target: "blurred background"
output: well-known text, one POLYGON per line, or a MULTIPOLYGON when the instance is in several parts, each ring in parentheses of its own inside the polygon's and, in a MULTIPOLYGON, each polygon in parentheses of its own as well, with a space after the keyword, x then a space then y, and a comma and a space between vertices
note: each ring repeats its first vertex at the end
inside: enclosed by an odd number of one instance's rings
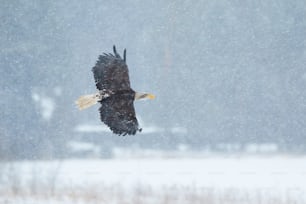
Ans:
POLYGON ((259 1, 220 0, 216 1, 172 1, 166 0, 142 1, 138 0, 116 1, 74 1, 2 0, 0 6, 0 144, 0 159, 4 161, 31 160, 35 161, 89 158, 108 159, 130 155, 141 157, 160 156, 173 158, 206 156, 211 154, 232 155, 304 155, 306 150, 306 2, 302 0, 292 1, 279 0, 259 1), (94 93, 96 89, 91 70, 100 54, 112 52, 112 45, 117 45, 117 49, 121 54, 126 47, 131 84, 134 90, 156 94, 156 99, 152 101, 137 101, 135 105, 137 116, 143 131, 135 136, 121 137, 112 134, 105 125, 100 122, 98 105, 85 111, 79 111, 73 102, 81 95, 94 93))
POLYGON ((121 2, 101 1, 31 1, 2 1, 0 8, 0 87, 0 109, 1 113, 0 128, 0 159, 28 159, 61 158, 89 154, 90 148, 83 152, 78 152, 77 146, 95 147, 95 156, 111 157, 113 147, 144 148, 168 150, 185 149, 228 152, 238 152, 262 150, 301 153, 305 153, 306 115, 306 68, 306 1, 259 1, 255 2, 227 1, 125 1, 121 2), (156 97, 155 101, 141 101, 135 103, 136 111, 144 132, 133 137, 116 137, 99 121, 98 105, 80 113, 73 102, 81 95, 92 93, 96 90, 91 70, 100 54, 111 51, 114 44, 121 53, 127 47, 127 58, 132 86, 135 90, 155 93, 156 97))

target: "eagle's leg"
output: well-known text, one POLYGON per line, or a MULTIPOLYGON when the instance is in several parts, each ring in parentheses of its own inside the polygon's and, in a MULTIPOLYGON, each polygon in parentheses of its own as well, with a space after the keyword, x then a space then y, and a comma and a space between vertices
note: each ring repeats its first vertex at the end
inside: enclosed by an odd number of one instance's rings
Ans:
POLYGON ((103 89, 104 90, 100 90, 99 93, 100 97, 99 95, 100 99, 99 101, 103 100, 103 99, 107 98, 113 94, 113 92, 109 90, 103 89))

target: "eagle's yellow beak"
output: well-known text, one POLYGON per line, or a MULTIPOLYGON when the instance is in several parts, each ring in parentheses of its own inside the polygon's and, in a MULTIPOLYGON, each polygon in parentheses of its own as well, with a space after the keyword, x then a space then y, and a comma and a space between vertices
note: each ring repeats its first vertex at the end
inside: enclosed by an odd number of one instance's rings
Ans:
POLYGON ((148 99, 154 99, 155 97, 155 95, 147 93, 142 93, 136 92, 135 95, 135 100, 148 99))
POLYGON ((151 99, 155 99, 155 95, 151 94, 147 94, 146 98, 151 99))

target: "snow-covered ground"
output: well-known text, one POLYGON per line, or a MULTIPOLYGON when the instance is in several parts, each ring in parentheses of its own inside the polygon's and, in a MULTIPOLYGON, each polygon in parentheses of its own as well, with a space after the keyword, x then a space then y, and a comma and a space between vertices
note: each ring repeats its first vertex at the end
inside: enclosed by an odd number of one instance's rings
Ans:
POLYGON ((306 203, 306 157, 277 156, 269 157, 229 157, 214 156, 205 158, 189 159, 148 159, 131 159, 91 160, 31 161, 7 163, 0 163, 0 203, 101 203, 232 203, 254 203, 271 204, 306 203))

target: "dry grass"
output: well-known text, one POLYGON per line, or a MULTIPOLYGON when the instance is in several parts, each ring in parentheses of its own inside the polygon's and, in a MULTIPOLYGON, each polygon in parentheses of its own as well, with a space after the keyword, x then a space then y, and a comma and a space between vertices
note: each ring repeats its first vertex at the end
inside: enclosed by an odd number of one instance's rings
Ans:
POLYGON ((300 200, 299 193, 304 193, 297 190, 295 192, 292 190, 282 191, 270 189, 249 189, 227 188, 223 189, 205 188, 200 188, 185 186, 173 186, 163 187, 159 189, 154 189, 149 186, 138 186, 128 189, 118 186, 89 186, 91 187, 83 188, 57 189, 56 191, 45 189, 41 189, 34 193, 28 190, 12 191, 14 190, 4 191, 0 191, 0 203, 12 204, 19 203, 51 203, 68 204, 72 203, 87 204, 108 204, 112 203, 125 204, 156 204, 154 203, 167 204, 242 204, 295 204, 304 203, 306 200, 300 200))
MULTIPOLYGON (((74 184, 74 182, 64 182, 60 180, 59 175, 61 163, 56 164, 51 168, 43 168, 37 165, 30 165, 26 174, 20 174, 20 167, 16 164, 10 163, 6 165, 0 163, 0 194, 0 204, 43 204, 47 203, 58 204, 118 204, 200 204, 278 204, 302 204, 306 203, 306 189, 280 187, 273 188, 273 187, 244 188, 240 187, 225 187, 220 184, 213 187, 200 187, 195 182, 185 186, 181 184, 151 186, 150 184, 139 184, 125 183, 120 181, 117 183, 114 182, 108 185, 102 182, 96 181, 95 185, 93 180, 82 179, 83 183, 74 184)), ((72 172, 68 171, 61 175, 62 177, 72 172)), ((81 174, 80 175, 85 176, 88 174, 81 174)), ((204 182, 200 182, 202 186, 204 182)))

